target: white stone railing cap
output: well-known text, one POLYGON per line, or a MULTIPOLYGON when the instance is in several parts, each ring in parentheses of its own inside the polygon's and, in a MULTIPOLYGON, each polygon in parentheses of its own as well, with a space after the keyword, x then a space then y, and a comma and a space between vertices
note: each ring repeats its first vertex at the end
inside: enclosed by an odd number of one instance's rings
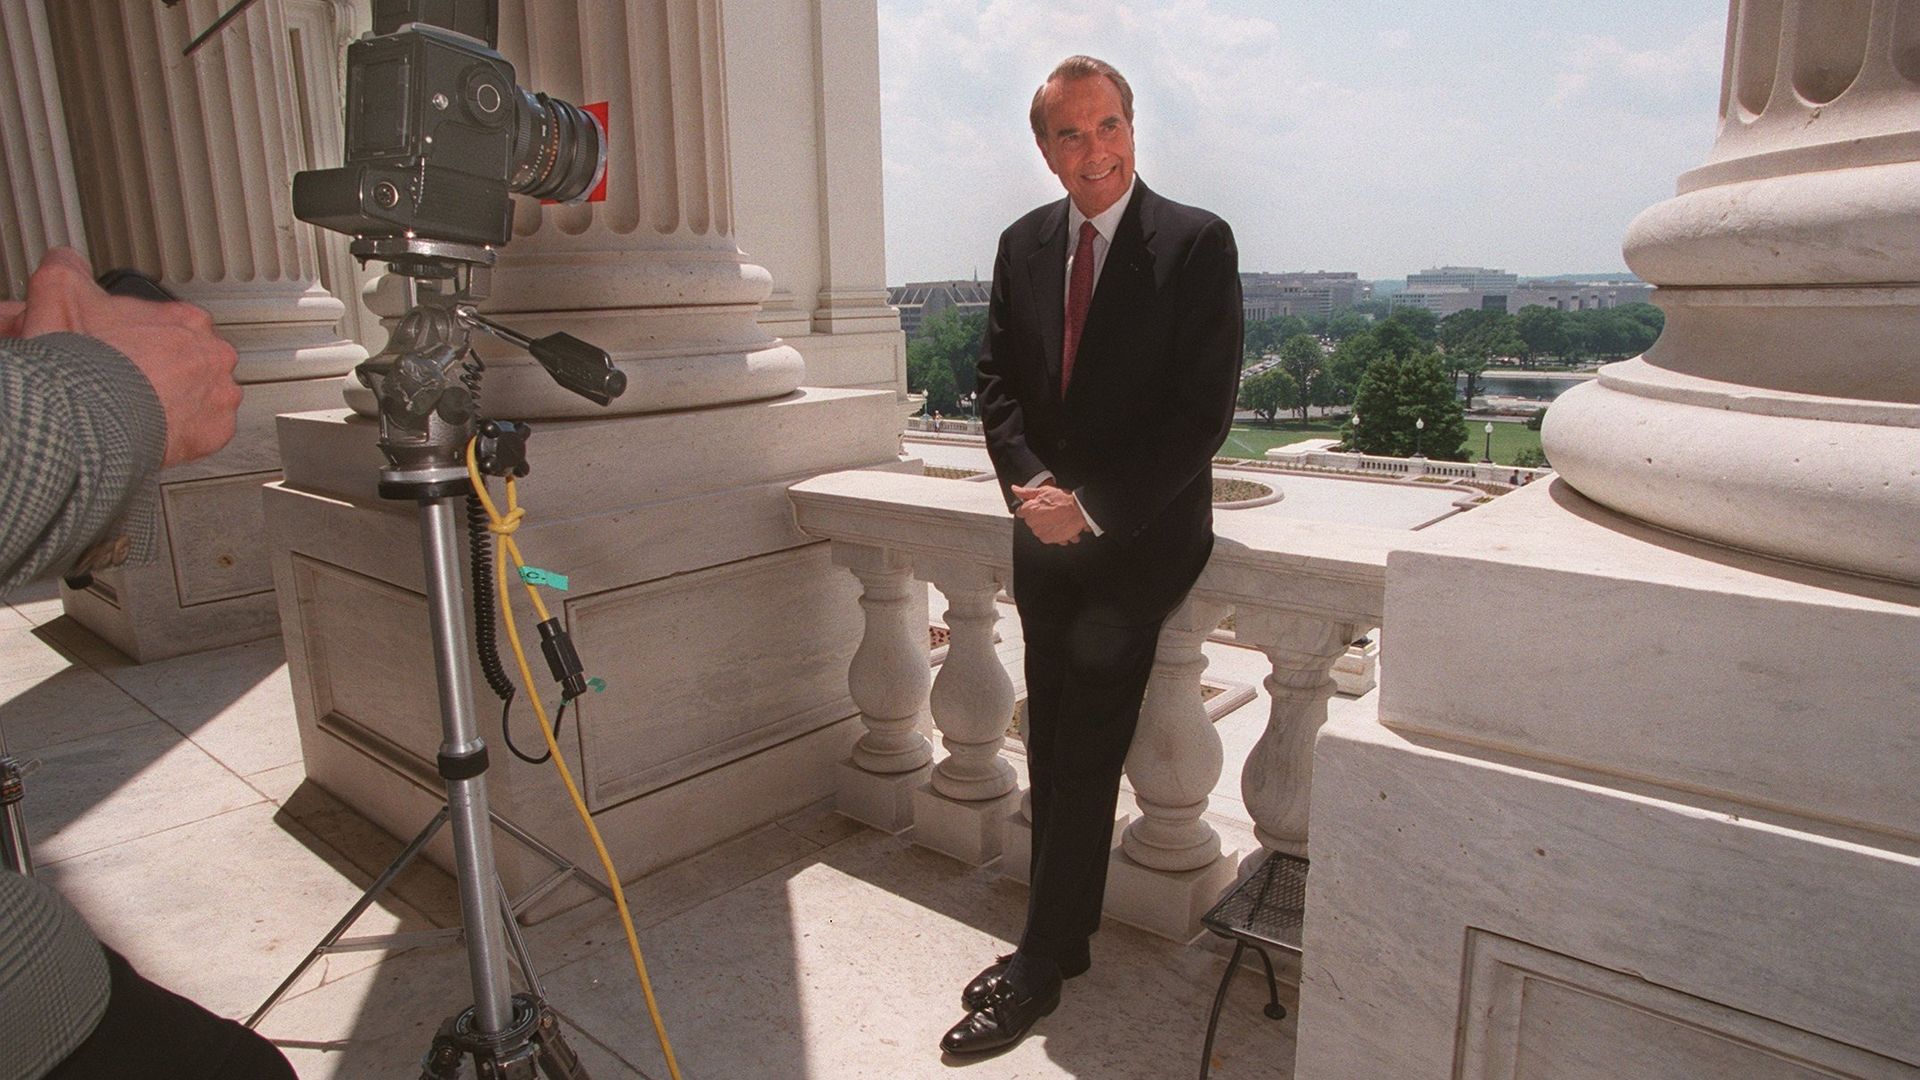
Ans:
MULTIPOLYGON (((1376 625, 1382 612, 1387 554, 1410 534, 1390 529, 1220 513, 1215 520, 1217 540, 1213 556, 1195 588, 1195 594, 1224 603, 1306 614, 1341 622, 1376 625)), ((841 543, 858 544, 943 559, 957 558, 995 567, 1009 566, 1012 522, 996 486, 890 472, 856 470, 824 474, 789 488, 798 526, 808 534, 841 543)))

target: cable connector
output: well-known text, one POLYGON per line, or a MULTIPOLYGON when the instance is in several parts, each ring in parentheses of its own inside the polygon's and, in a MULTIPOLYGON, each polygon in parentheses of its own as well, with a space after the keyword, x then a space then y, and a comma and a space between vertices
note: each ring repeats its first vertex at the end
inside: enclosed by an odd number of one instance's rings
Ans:
POLYGON ((569 587, 569 578, 565 575, 532 566, 521 566, 518 571, 521 580, 528 585, 549 587, 561 591, 567 591, 569 587))
POLYGON ((583 666, 567 631, 562 627, 558 618, 551 618, 538 624, 543 652, 548 662, 553 678, 561 685, 563 700, 569 701, 584 694, 589 687, 583 675, 583 666))

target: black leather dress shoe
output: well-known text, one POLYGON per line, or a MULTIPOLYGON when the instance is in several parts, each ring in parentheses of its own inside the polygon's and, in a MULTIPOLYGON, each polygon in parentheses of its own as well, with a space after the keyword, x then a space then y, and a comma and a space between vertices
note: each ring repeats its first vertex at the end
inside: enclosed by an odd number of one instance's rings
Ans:
POLYGON ((1055 1010, 1060 1002, 1062 981, 1056 978, 1048 980, 1034 995, 1023 998, 1016 997, 1013 988, 1003 980, 997 983, 985 1007, 971 1012, 944 1035, 941 1041, 941 1049, 949 1054, 964 1055, 991 1051, 1012 1045, 1024 1037, 1036 1021, 1055 1010))
MULTIPOLYGON (((1013 953, 997 956, 994 963, 981 971, 963 990, 961 999, 963 1007, 971 1011, 977 1011, 986 1007, 993 991, 999 984, 1013 958, 1013 953)), ((1063 978, 1070 979, 1085 973, 1090 967, 1090 957, 1084 951, 1059 964, 1063 978)))

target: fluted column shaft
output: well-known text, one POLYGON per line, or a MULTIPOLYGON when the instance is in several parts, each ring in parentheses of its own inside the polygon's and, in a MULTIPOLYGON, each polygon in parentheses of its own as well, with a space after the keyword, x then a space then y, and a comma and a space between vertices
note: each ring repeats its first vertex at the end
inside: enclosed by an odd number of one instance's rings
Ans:
POLYGON ((1221 854, 1220 835, 1202 818, 1223 767, 1223 744, 1206 711, 1200 679, 1208 664, 1201 647, 1229 610, 1226 605, 1191 598, 1164 623, 1126 768, 1142 816, 1129 823, 1123 836, 1123 850, 1135 861, 1152 869, 1175 872, 1193 870, 1209 865, 1221 854))
POLYGON ((207 309, 240 353, 239 382, 264 383, 343 374, 365 355, 335 329, 345 307, 321 285, 311 230, 292 219, 291 181, 298 164, 299 110, 280 5, 258 5, 190 59, 180 55, 194 28, 209 25, 225 7, 216 0, 192 0, 174 9, 137 0, 62 0, 49 9, 90 246, 96 263, 137 267, 158 277, 171 291, 207 309))
POLYGON ((904 555, 878 548, 835 543, 833 562, 852 571, 861 583, 864 634, 848 670, 849 693, 867 730, 852 751, 853 764, 869 772, 887 775, 912 772, 932 760, 931 745, 919 727, 926 710, 931 679, 924 608, 913 582, 911 563, 904 555))
POLYGON ((0 5, 0 167, 4 167, 4 182, 0 184, 0 264, 0 298, 21 299, 25 284, 46 249, 60 245, 85 248, 84 230, 44 0, 19 0, 0 5))
POLYGON ((933 789, 950 798, 969 801, 996 799, 1013 791, 1018 783, 1014 769, 1002 752, 1014 705, 1014 690, 994 648, 994 626, 999 617, 994 601, 1002 584, 993 568, 972 564, 922 568, 924 574, 949 602, 945 616, 950 634, 950 646, 930 694, 931 715, 949 755, 932 770, 933 789))
POLYGON ((762 330, 755 314, 772 289, 768 271, 747 261, 735 244, 718 0, 646 0, 625 4, 578 4, 556 0, 503 0, 500 49, 515 64, 521 85, 581 104, 609 102, 606 201, 562 207, 519 202, 512 241, 500 258, 489 308, 537 336, 564 329, 606 348, 629 378, 629 391, 605 411, 556 387, 538 366, 509 347, 477 342, 489 365, 487 393, 493 411, 531 418, 674 410, 782 396, 798 386, 805 366, 799 354, 762 330))
POLYGON ((1260 649, 1272 662, 1272 671, 1264 683, 1272 702, 1268 726, 1245 763, 1242 781, 1243 799, 1255 824, 1255 836, 1265 848, 1297 856, 1306 857, 1314 742, 1327 719, 1327 703, 1337 689, 1330 672, 1356 634, 1355 626, 1302 615, 1242 608, 1235 613, 1236 638, 1260 649))
POLYGON ((1547 416, 1542 441, 1561 477, 1591 499, 1676 531, 1771 555, 1910 582, 1920 580, 1920 551, 1912 527, 1920 507, 1920 365, 1913 364, 1913 341, 1920 338, 1920 59, 1920 11, 1904 0, 1817 3, 1810 0, 1739 0, 1732 8, 1718 137, 1706 163, 1681 177, 1678 196, 1645 212, 1631 225, 1624 245, 1629 266, 1657 286, 1653 300, 1667 311, 1666 331, 1644 356, 1603 368, 1598 379, 1560 398, 1547 416))

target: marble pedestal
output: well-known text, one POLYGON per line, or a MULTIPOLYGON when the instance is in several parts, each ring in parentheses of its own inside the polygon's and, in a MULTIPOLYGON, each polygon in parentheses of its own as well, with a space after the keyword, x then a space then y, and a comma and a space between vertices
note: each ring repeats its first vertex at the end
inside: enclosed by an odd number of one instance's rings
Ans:
POLYGON ((1912 712, 1920 691, 1920 590, 1763 559, 1651 529, 1590 503, 1559 481, 1527 488, 1428 531, 1389 559, 1385 617, 1392 641, 1377 717, 1328 723, 1316 747, 1297 1077, 1312 1080, 1365 1076, 1774 1078, 1920 1076, 1920 934, 1920 786, 1913 783, 1920 737, 1912 712), (1460 653, 1449 634, 1500 611, 1500 648, 1460 653))
POLYGON ((980 866, 999 858, 1004 846, 1004 823, 1009 813, 1018 814, 1020 795, 1017 790, 998 797, 980 800, 960 800, 941 794, 930 780, 912 792, 913 841, 916 845, 940 852, 969 865, 980 866))
POLYGON ((231 444, 209 458, 165 470, 158 479, 158 552, 154 562, 99 572, 88 589, 60 588, 65 612, 134 660, 142 663, 272 636, 280 632, 270 552, 263 538, 262 486, 280 478, 281 464, 275 438, 275 415, 333 407, 339 403, 339 379, 333 377, 248 384, 231 444))
MULTIPOLYGON (((846 670, 861 635, 856 582, 831 565, 827 547, 797 531, 784 489, 815 473, 893 461, 898 446, 893 397, 887 391, 803 390, 779 399, 692 411, 534 424, 521 500, 530 518, 515 536, 530 564, 570 576, 570 591, 546 593, 549 607, 568 624, 587 671, 609 684, 571 709, 560 741, 623 877, 639 875, 829 796, 835 771, 862 731, 847 693, 846 670)), ((286 479, 268 489, 266 520, 307 775, 388 830, 410 836, 429 815, 443 790, 431 767, 441 736, 414 506, 378 499, 377 425, 343 410, 281 417, 286 479)), ((494 767, 487 775, 493 808, 598 876, 602 873, 552 766, 515 761, 500 740, 499 705, 476 671, 474 696, 494 767)), ((546 866, 507 839, 498 839, 502 875, 515 890, 545 875, 546 866)), ((530 751, 543 745, 523 693, 512 714, 516 743, 530 751)), ((525 603, 516 604, 523 641, 537 641, 525 603)), ((536 654, 531 663, 552 708, 545 666, 536 654)))

